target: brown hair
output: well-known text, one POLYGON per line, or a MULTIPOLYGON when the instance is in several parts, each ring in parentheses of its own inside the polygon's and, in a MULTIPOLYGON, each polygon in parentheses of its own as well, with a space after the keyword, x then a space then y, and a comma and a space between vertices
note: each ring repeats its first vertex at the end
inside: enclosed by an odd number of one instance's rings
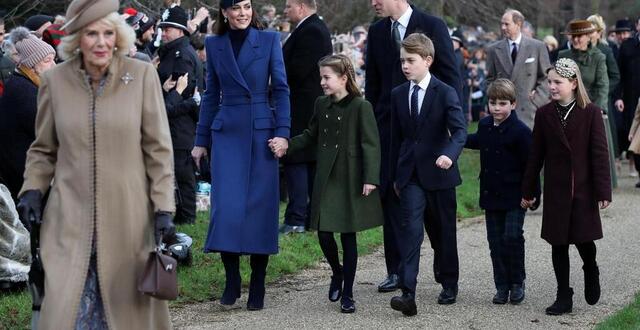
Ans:
POLYGON ((318 63, 318 67, 328 67, 332 69, 335 73, 341 76, 347 76, 347 80, 346 87, 347 92, 356 96, 362 96, 362 93, 356 82, 355 75, 355 71, 352 63, 350 58, 343 54, 338 54, 334 55, 329 55, 322 58, 318 63))
MULTIPOLYGON (((218 18, 215 23, 213 29, 213 34, 220 36, 226 33, 230 28, 228 21, 225 21, 223 13, 220 7, 218 13, 218 18)), ((264 29, 264 25, 260 19, 260 17, 256 11, 252 6, 252 17, 251 22, 249 26, 260 30, 264 29)))
POLYGON ((487 92, 489 100, 507 100, 513 103, 516 101, 516 88, 514 84, 509 79, 501 78, 497 79, 489 85, 487 92))
POLYGON ((408 53, 413 54, 417 54, 426 59, 429 55, 433 60, 435 57, 435 51, 433 43, 429 37, 422 33, 412 33, 403 40, 401 45, 404 50, 408 53))
MULTIPOLYGON (((577 86, 575 91, 575 95, 576 103, 580 108, 584 109, 591 101, 589 97, 581 77, 581 73, 579 68, 576 64, 575 70, 575 74, 572 78, 567 78, 560 74, 558 75, 570 81, 575 81, 577 86)), ((546 70, 547 75, 551 70, 556 71, 554 66, 553 66, 546 70)))

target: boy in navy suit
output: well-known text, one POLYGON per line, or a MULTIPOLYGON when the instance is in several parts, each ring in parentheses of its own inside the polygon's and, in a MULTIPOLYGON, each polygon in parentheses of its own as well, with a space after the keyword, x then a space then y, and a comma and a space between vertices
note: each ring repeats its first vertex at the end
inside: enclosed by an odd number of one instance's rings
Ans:
POLYGON ((397 237, 401 259, 400 266, 400 284, 402 296, 393 297, 390 306, 408 316, 416 315, 415 294, 421 245, 424 239, 424 228, 430 229, 435 261, 439 266, 439 280, 443 287, 438 300, 439 305, 455 303, 458 290, 458 275, 459 271, 456 236, 456 197, 455 188, 461 181, 456 161, 464 146, 466 138, 466 121, 463 115, 456 90, 431 75, 429 69, 435 56, 433 42, 425 34, 413 33, 403 40, 400 55, 403 73, 409 81, 395 88, 391 95, 392 117, 392 156, 395 166, 392 176, 394 180, 394 188, 400 199, 400 222, 397 237))
POLYGON ((494 304, 505 304, 508 300, 513 304, 518 304, 524 300, 525 260, 523 225, 526 210, 519 205, 522 197, 521 182, 525 170, 532 141, 532 133, 525 123, 518 119, 514 110, 516 106, 516 86, 508 79, 497 79, 488 87, 489 109, 491 115, 484 118, 479 122, 477 133, 468 136, 465 147, 480 150, 480 207, 485 209, 487 234, 497 292, 493 298, 494 304))

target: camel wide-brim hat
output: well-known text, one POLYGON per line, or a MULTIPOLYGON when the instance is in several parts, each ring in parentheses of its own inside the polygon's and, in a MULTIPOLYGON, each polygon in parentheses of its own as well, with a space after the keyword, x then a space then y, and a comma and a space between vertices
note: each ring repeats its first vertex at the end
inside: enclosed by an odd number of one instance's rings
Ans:
POLYGON ((586 20, 574 20, 569 23, 567 27, 567 31, 561 32, 561 34, 568 35, 577 35, 588 34, 592 32, 596 31, 596 27, 590 21, 586 20))
POLYGON ((69 6, 66 13, 67 23, 60 29, 65 31, 68 34, 72 34, 80 30, 84 27, 114 12, 117 12, 119 8, 119 0, 73 0, 69 6))

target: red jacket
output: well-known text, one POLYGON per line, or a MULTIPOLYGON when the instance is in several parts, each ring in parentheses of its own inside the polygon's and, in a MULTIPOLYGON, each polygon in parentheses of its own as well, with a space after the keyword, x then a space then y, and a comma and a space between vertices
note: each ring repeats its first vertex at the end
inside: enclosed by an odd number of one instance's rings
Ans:
POLYGON ((592 103, 583 109, 576 106, 570 115, 566 130, 562 127, 553 102, 538 109, 536 113, 531 151, 523 181, 523 197, 529 199, 535 198, 535 189, 540 171, 544 164, 544 202, 542 232, 541 237, 553 245, 583 243, 603 238, 598 202, 604 200, 611 201, 611 181, 609 169, 608 150, 601 110, 592 103))

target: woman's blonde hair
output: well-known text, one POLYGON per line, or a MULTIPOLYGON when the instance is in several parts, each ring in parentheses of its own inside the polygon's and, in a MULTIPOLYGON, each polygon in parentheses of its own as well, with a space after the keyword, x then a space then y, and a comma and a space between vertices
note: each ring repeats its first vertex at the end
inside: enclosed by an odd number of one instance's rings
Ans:
POLYGON ((589 97, 583 82, 580 70, 578 66, 572 59, 566 58, 560 58, 554 65, 547 70, 547 74, 552 70, 562 77, 567 79, 572 82, 575 81, 577 87, 575 91, 575 96, 576 102, 579 107, 584 109, 591 101, 589 97))
MULTIPOLYGON (((136 38, 134 31, 118 13, 114 12, 98 20, 106 23, 114 28, 116 33, 116 42, 114 51, 114 55, 122 56, 126 56, 134 45, 135 38, 136 38)), ((84 27, 75 33, 62 38, 60 43, 57 48, 59 57, 64 60, 67 60, 79 54, 80 40, 84 27)))
POLYGON ((587 20, 591 22, 600 34, 599 42, 605 45, 608 45, 608 41, 607 41, 605 33, 606 31, 606 25, 604 21, 603 17, 598 14, 595 14, 588 17, 587 20))
POLYGON ((355 71, 351 59, 347 56, 343 54, 338 54, 334 55, 329 55, 322 58, 318 63, 319 67, 327 67, 331 68, 334 72, 340 76, 346 76, 347 78, 346 89, 348 93, 357 96, 362 96, 360 89, 357 84, 355 75, 355 71))

